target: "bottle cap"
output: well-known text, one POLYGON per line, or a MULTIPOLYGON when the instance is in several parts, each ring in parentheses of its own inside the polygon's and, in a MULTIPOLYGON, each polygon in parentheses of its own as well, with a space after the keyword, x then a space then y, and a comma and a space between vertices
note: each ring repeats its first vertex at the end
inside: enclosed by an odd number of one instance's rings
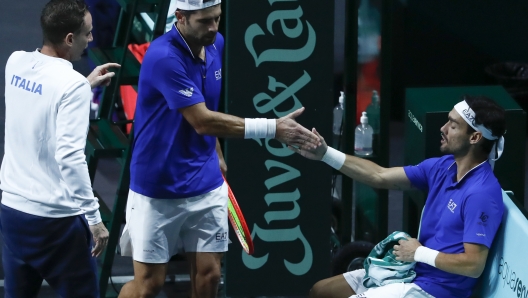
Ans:
POLYGON ((367 114, 364 110, 364 112, 362 112, 362 116, 360 118, 360 122, 363 124, 368 124, 368 119, 367 114))
POLYGON ((372 103, 379 103, 379 101, 380 101, 378 92, 375 90, 373 90, 372 98, 371 99, 372 103))
POLYGON ((342 103, 340 104, 344 103, 344 92, 342 91, 340 92, 341 94, 339 98, 339 103, 342 103))

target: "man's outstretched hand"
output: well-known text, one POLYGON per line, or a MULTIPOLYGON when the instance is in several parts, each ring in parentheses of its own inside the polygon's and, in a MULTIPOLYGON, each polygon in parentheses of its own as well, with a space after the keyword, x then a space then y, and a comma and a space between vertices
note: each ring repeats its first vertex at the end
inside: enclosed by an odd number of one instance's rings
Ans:
POLYGON ((87 78, 90 84, 92 89, 100 85, 107 86, 111 83, 111 78, 116 75, 115 74, 114 72, 109 72, 108 69, 111 68, 117 68, 121 67, 119 64, 115 63, 107 63, 96 67, 92 72, 87 78))
POLYGON ((286 144, 290 146, 301 148, 307 150, 316 148, 321 145, 319 137, 309 130, 305 128, 295 121, 295 118, 301 115, 305 108, 303 107, 281 118, 277 119, 276 134, 275 138, 281 142, 286 144))
POLYGON ((289 149, 309 159, 316 160, 321 160, 328 148, 328 147, 323 137, 317 132, 315 128, 312 128, 312 133, 316 135, 319 139, 321 145, 316 147, 317 148, 307 148, 309 149, 302 148, 298 148, 290 146, 288 146, 289 149))

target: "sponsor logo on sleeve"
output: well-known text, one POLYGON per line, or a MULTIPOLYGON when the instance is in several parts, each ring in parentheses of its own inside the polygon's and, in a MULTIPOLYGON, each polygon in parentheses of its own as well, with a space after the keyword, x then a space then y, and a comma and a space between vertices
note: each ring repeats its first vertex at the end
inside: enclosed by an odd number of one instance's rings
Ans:
POLYGON ((447 206, 449 210, 453 213, 454 213, 454 211, 457 206, 457 205, 451 198, 447 206))
POLYGON ((487 223, 486 223, 489 218, 489 217, 485 212, 481 212, 481 215, 479 216, 480 222, 479 220, 478 224, 483 226, 487 226, 487 223))
POLYGON ((192 88, 188 88, 183 90, 177 91, 181 94, 187 97, 191 97, 193 94, 194 89, 191 87, 192 88))

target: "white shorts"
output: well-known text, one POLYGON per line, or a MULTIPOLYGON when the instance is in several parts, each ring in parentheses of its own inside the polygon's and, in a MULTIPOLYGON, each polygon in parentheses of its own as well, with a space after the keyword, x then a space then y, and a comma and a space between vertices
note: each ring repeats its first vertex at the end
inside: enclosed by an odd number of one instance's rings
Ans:
POLYGON ((350 297, 351 298, 404 298, 435 298, 423 290, 417 285, 413 283, 396 283, 374 288, 367 288, 363 285, 362 281, 366 273, 364 269, 359 269, 342 274, 352 289, 357 294, 350 297))
POLYGON ((167 263, 172 256, 180 252, 227 252, 228 238, 228 210, 227 206, 228 200, 227 187, 225 183, 212 191, 202 195, 184 199, 154 199, 129 190, 126 212, 126 223, 120 240, 121 254, 125 256, 132 256, 135 261, 146 263, 167 263))

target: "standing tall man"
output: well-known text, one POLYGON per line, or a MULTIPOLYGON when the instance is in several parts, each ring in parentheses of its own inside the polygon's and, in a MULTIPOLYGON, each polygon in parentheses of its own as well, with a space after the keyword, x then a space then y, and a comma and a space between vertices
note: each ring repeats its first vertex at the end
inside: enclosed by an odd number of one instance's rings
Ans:
POLYGON ((5 95, 6 111, 5 134, 5 153, 0 172, 2 195, 0 226, 3 236, 3 246, 2 261, 5 274, 4 288, 6 297, 37 297, 43 278, 62 297, 99 297, 95 257, 99 255, 106 246, 108 233, 102 222, 98 209, 99 205, 93 194, 84 153, 90 111, 91 89, 101 84, 108 84, 114 73, 106 71, 110 67, 118 67, 118 64, 108 64, 98 67, 86 78, 73 69, 71 61, 78 60, 92 38, 92 20, 86 4, 80 0, 51 0, 44 8, 41 15, 41 25, 44 39, 42 48, 32 52, 16 51, 9 57, 5 72, 5 95), (92 234, 95 245, 92 249, 92 234))
POLYGON ((484 270, 489 249, 501 222, 504 208, 500 186, 492 170, 492 163, 501 156, 504 147, 505 119, 505 111, 489 98, 478 96, 467 96, 450 111, 447 122, 440 130, 442 136, 440 149, 445 155, 441 157, 428 159, 415 166, 384 168, 364 159, 346 155, 324 144, 315 150, 291 149, 310 159, 322 160, 349 177, 377 188, 396 189, 404 190, 414 188, 428 192, 421 222, 419 239, 409 238, 394 246, 394 254, 397 261, 417 262, 415 267, 416 277, 411 283, 395 283, 367 289, 362 282, 366 271, 362 269, 353 271, 320 281, 314 285, 310 293, 311 298, 365 297, 372 298, 410 297, 418 298, 445 297, 470 297, 478 278, 484 270))
POLYGON ((192 297, 216 297, 220 276, 220 262, 228 244, 227 188, 221 175, 226 169, 217 137, 274 138, 284 143, 308 149, 321 144, 317 136, 293 120, 302 113, 300 109, 280 119, 245 119, 217 112, 222 86, 222 59, 225 39, 217 33, 221 13, 220 0, 178 0, 176 14, 177 22, 171 31, 153 41, 146 53, 141 69, 135 123, 135 136, 131 166, 131 181, 126 214, 127 222, 121 240, 122 254, 133 256, 134 280, 126 284, 121 291, 120 297, 153 297, 160 291, 165 279, 168 261, 181 246, 187 255, 191 268, 192 297))

